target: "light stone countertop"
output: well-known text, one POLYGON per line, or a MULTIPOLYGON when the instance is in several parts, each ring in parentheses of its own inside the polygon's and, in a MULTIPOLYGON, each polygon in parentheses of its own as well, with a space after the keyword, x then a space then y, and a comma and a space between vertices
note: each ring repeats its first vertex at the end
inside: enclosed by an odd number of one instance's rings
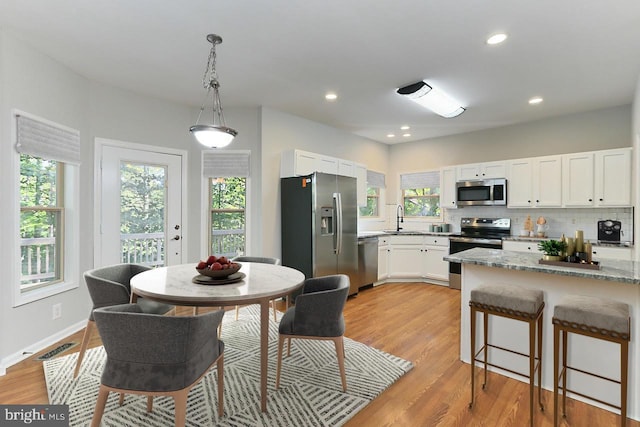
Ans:
POLYGON ((539 264, 540 254, 524 252, 508 251, 496 249, 475 248, 444 256, 445 261, 517 270, 586 278, 635 284, 640 284, 640 263, 632 261, 624 261, 607 259, 595 260, 600 262, 600 270, 595 270, 572 267, 568 262, 566 266, 560 266, 539 264))
MULTIPOLYGON (((512 235, 503 239, 505 241, 512 241, 533 242, 537 243, 543 240, 547 240, 551 239, 556 240, 560 240, 560 237, 555 237, 549 236, 541 238, 542 237, 538 237, 520 236, 512 235)), ((634 247, 633 242, 628 241, 624 241, 619 244, 617 243, 611 243, 586 239, 584 239, 592 243, 593 246, 612 247, 630 248, 634 247)))

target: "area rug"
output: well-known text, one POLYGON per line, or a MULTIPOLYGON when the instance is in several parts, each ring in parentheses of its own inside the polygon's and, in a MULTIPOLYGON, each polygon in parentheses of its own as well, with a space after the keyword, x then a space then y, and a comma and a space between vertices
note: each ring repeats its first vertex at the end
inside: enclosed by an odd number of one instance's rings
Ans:
MULTIPOLYGON (((195 427, 210 426, 341 426, 413 367, 412 363, 345 337, 345 361, 348 392, 343 394, 333 341, 292 340, 291 356, 284 358, 279 391, 274 389, 277 355, 278 322, 270 318, 269 333, 269 368, 267 414, 260 411, 260 335, 259 306, 253 305, 241 308, 239 320, 235 321, 235 311, 228 311, 223 320, 221 339, 225 342, 224 371, 224 417, 217 413, 217 373, 215 366, 189 393, 186 425, 195 427)), ((43 365, 50 404, 69 404, 70 426, 86 426, 90 424, 96 403, 100 379, 106 355, 102 346, 87 351, 78 378, 72 378, 78 353, 45 361, 43 365)), ((152 413, 146 413, 146 396, 126 395, 123 406, 118 406, 118 395, 111 392, 102 421, 102 426, 174 426, 174 399, 156 396, 152 413)))

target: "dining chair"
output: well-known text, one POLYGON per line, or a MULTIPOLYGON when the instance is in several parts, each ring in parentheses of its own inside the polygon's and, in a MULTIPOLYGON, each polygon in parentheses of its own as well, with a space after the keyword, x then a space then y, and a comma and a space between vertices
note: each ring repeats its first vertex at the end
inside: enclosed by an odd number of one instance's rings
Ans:
MULTIPOLYGON (((281 265, 281 261, 277 258, 267 257, 245 256, 238 256, 232 259, 232 261, 237 262, 249 262, 270 264, 277 265, 281 265)), ((274 321, 277 321, 276 310, 276 305, 275 300, 271 300, 274 321)), ((236 306, 235 320, 238 320, 239 314, 239 306, 236 306)))
POLYGON ((91 426, 99 427, 110 392, 147 395, 147 412, 153 412, 153 397, 161 395, 173 397, 175 405, 175 427, 184 427, 186 420, 187 400, 190 389, 204 377, 213 365, 217 364, 218 417, 223 417, 224 359, 224 343, 218 339, 217 328, 224 315, 224 309, 193 316, 166 316, 144 313, 139 304, 125 304, 95 309, 94 316, 107 356, 101 377, 99 391, 91 426))
POLYGON ((325 340, 330 340, 334 342, 340 371, 343 391, 346 392, 347 387, 344 363, 344 345, 343 338, 345 327, 343 311, 348 295, 350 284, 348 276, 341 274, 308 279, 303 283, 302 293, 297 296, 295 306, 288 309, 280 321, 279 328, 278 356, 276 378, 276 390, 279 386, 284 339, 288 341, 287 357, 291 353, 291 338, 325 340))
MULTIPOLYGON (((130 284, 130 279, 137 274, 152 269, 148 266, 137 264, 129 264, 125 263, 108 266, 86 271, 83 275, 93 304, 83 337, 74 372, 74 379, 78 375, 89 341, 95 329, 95 325, 93 313, 95 309, 108 306, 129 303, 131 295, 130 284)), ((138 302, 143 312, 151 314, 162 314, 175 313, 175 306, 165 304, 142 298, 138 298, 138 302)))

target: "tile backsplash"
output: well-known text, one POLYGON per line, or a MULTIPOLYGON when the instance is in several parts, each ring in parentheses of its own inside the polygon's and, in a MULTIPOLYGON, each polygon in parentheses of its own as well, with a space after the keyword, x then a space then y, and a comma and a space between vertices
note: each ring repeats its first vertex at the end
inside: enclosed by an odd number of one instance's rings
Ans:
MULTIPOLYGON (((534 209, 508 209, 504 207, 490 206, 492 207, 467 207, 451 210, 445 210, 444 223, 450 224, 452 232, 460 232, 460 221, 462 217, 472 217, 511 218, 511 233, 516 236, 522 228, 528 215, 530 215, 534 225, 538 217, 543 216, 546 220, 549 227, 547 233, 549 237, 556 238, 564 234, 570 237, 574 235, 576 230, 583 230, 585 240, 597 241, 597 221, 610 219, 621 221, 622 227, 621 241, 633 241, 633 208, 569 208, 547 209, 538 208, 534 209)), ((378 229, 380 224, 384 224, 383 229, 396 229, 396 205, 385 205, 386 221, 378 222, 378 226, 372 227, 368 224, 362 224, 361 229, 378 229)), ((402 226, 404 230, 426 230, 430 222, 406 217, 402 226)))

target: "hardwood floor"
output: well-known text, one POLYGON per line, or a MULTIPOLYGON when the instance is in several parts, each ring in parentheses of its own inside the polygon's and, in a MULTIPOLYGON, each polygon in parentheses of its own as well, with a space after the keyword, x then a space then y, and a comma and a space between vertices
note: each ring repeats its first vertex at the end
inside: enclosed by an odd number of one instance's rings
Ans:
MULTIPOLYGON (((474 409, 468 409, 470 394, 469 366, 459 361, 460 293, 441 286, 419 283, 394 283, 363 290, 357 297, 349 298, 345 310, 346 336, 413 362, 415 367, 348 422, 346 426, 527 426, 529 418, 528 399, 528 387, 525 383, 499 375, 490 373, 486 390, 477 389, 474 409)), ((41 362, 33 360, 34 356, 8 369, 7 375, 0 377, 0 404, 41 404, 48 403, 41 362)), ((619 426, 619 415, 570 399, 567 404, 568 418, 561 421, 561 426, 619 426)), ((535 426, 553 426, 552 393, 543 390, 544 412, 535 410, 535 426)), ((81 342, 82 331, 63 340, 81 342)), ((100 338, 93 338, 90 347, 100 345, 100 338)), ((628 427, 640 427, 640 422, 628 421, 628 427)), ((191 309, 181 309, 177 312, 191 313, 191 309)), ((543 369, 552 369, 548 361, 543 369)), ((63 355, 78 350, 77 346, 63 355)), ((481 375, 482 369, 477 369, 477 375, 481 375)))

